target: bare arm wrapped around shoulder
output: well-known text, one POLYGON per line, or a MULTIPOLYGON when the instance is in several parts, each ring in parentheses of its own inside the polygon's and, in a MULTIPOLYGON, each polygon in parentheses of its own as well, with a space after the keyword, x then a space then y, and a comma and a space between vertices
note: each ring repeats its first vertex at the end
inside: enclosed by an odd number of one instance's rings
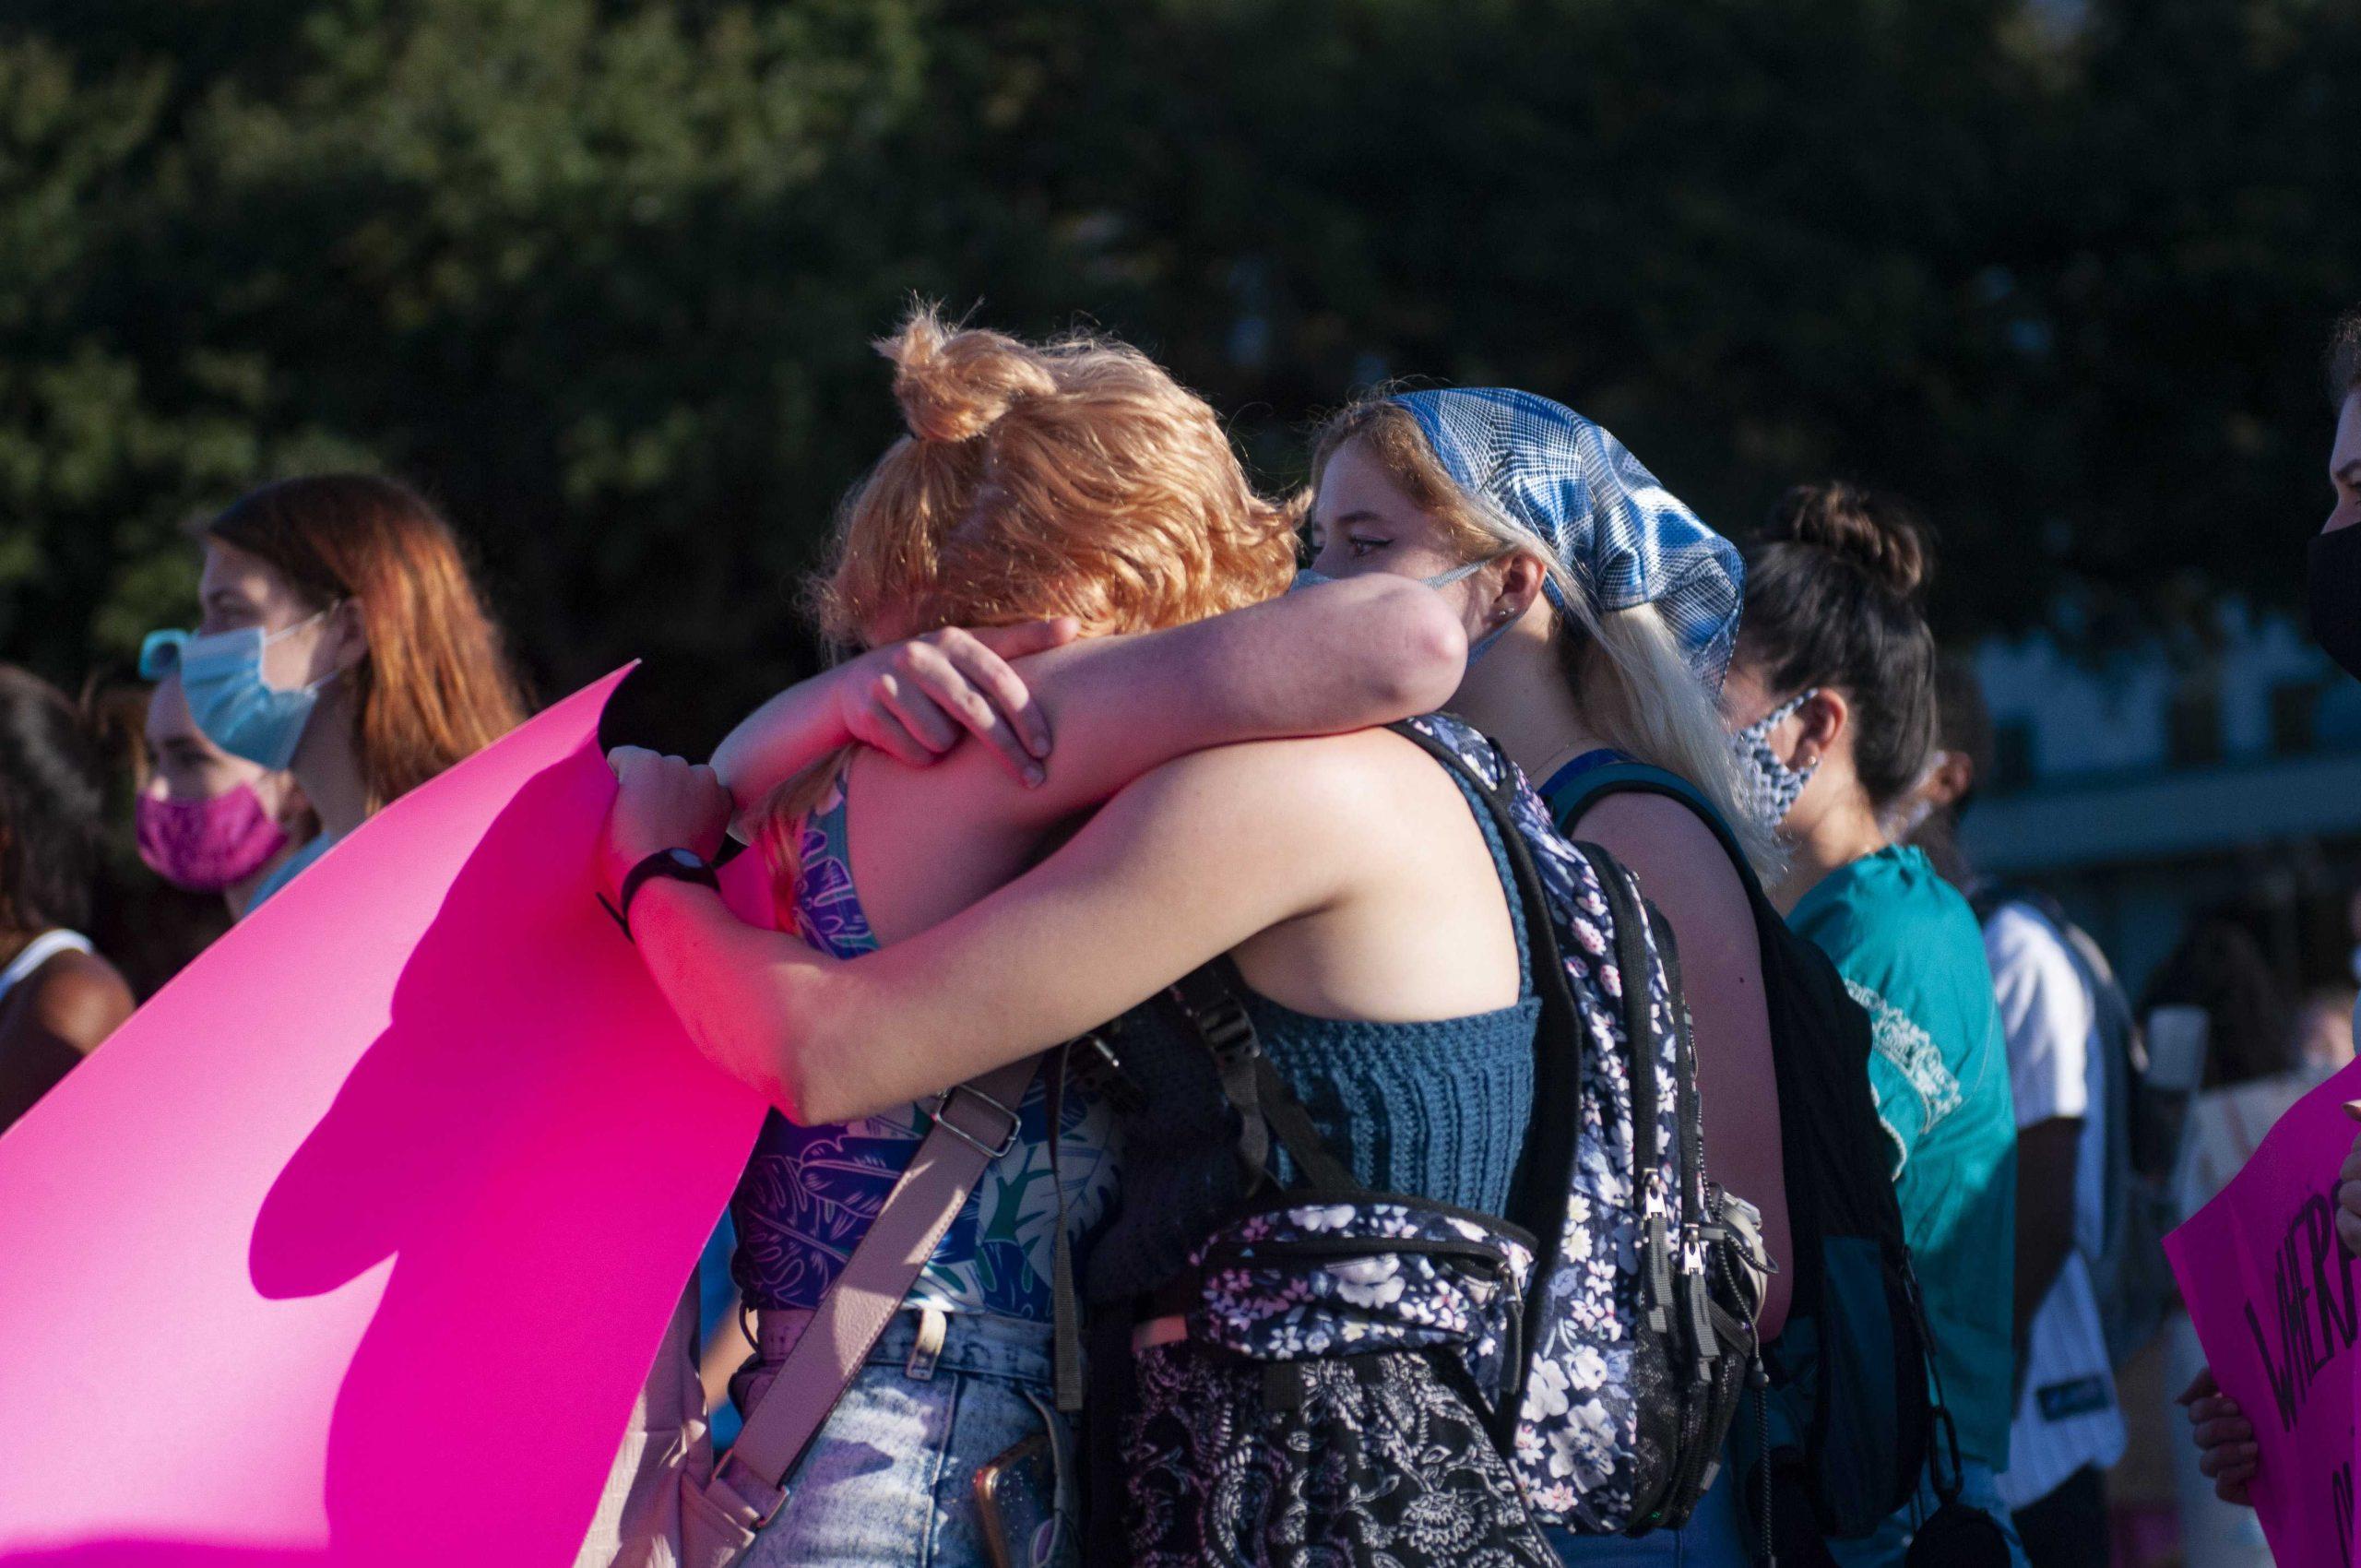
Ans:
POLYGON ((1440 598, 1415 582, 1374 577, 1323 585, 1194 624, 1150 633, 1072 640, 1072 622, 972 633, 946 630, 881 648, 778 695, 734 730, 716 751, 712 766, 742 811, 804 766, 853 741, 873 745, 907 764, 960 766, 970 788, 1006 797, 1015 816, 1045 822, 1101 801, 1150 766, 1191 750, 1228 742, 1342 732, 1427 711, 1448 699, 1465 669, 1465 634, 1440 598), (961 747, 963 733, 987 743, 961 747))
POLYGON ((1027 874, 932 928, 848 962, 823 957, 796 939, 740 923, 709 890, 669 882, 648 885, 634 909, 633 926, 648 968, 701 1050, 801 1123, 835 1122, 906 1101, 1058 1043, 1123 1012, 1209 959, 1259 937, 1275 944, 1353 924, 1351 938, 1306 941, 1287 978, 1302 988, 1280 1000, 1350 1016, 1444 1017, 1500 1006, 1515 993, 1516 969, 1504 898, 1477 830, 1448 778, 1398 736, 1380 733, 1216 747, 1164 766, 1121 791, 1062 849, 1027 874))

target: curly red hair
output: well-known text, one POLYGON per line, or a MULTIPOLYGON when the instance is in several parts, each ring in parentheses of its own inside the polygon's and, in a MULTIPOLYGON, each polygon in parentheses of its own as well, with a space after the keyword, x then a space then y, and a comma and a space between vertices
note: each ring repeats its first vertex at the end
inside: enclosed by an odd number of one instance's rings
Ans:
MULTIPOLYGON (((893 387, 908 428, 849 495, 839 516, 831 564, 812 590, 815 617, 825 636, 841 645, 871 646, 949 625, 994 625, 1073 615, 1088 634, 1134 632, 1181 624, 1275 597, 1287 586, 1297 563, 1293 513, 1254 490, 1212 408, 1135 348, 1086 334, 1034 344, 994 331, 947 326, 935 309, 920 306, 878 349, 896 367, 893 387)), ((782 908, 791 897, 798 851, 792 824, 813 805, 842 758, 832 758, 782 787, 766 810, 761 845, 779 876, 782 908)))

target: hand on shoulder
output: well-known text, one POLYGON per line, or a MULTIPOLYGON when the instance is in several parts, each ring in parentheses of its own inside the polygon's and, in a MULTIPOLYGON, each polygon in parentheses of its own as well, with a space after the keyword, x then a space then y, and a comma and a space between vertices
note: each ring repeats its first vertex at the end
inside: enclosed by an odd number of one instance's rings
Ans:
POLYGON ((927 766, 971 735, 983 742, 1003 767, 1029 786, 1040 783, 1052 742, 1047 719, 1026 683, 1009 662, 1064 646, 1079 635, 1079 622, 1066 617, 999 627, 939 629, 872 650, 842 669, 837 687, 839 718, 848 737, 913 766, 927 766))

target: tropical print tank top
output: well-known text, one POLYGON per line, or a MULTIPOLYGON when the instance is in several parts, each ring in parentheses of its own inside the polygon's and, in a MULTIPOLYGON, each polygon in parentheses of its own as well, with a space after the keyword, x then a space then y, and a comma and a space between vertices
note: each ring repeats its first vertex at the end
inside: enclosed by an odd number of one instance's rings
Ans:
MULTIPOLYGON (((925 1111, 916 1103, 848 1123, 802 1127, 771 1111, 730 1206, 739 1241, 731 1272, 745 1303, 759 1310, 813 1308, 845 1265, 931 1125, 925 1111)), ((1046 1075, 1036 1078, 1020 1104, 1018 1135, 1009 1152, 988 1168, 908 1297, 908 1304, 1049 1322, 1052 1316, 1051 1277, 1059 1204, 1049 1156, 1049 1095, 1046 1075)), ((803 822, 794 919, 796 932, 823 952, 847 959, 878 947, 851 878, 842 780, 803 822)), ((1115 1128, 1105 1107, 1069 1083, 1061 1110, 1058 1164, 1079 1269, 1088 1241, 1110 1211, 1116 1190, 1115 1128)))

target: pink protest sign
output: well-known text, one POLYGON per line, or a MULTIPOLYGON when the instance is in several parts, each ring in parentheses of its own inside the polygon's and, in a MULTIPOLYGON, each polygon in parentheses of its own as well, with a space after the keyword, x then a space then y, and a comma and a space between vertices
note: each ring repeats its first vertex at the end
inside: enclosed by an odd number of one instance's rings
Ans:
POLYGON ((559 1564, 572 1561, 663 1324, 755 1136, 764 1105, 700 1059, 593 893, 592 849, 614 790, 597 746, 597 720, 621 673, 583 691, 381 813, 196 961, 0 1142, 0 1563, 161 1565, 559 1564))
POLYGON ((2246 1166, 2217 1196, 2165 1239, 2165 1248, 2215 1378, 2253 1422, 2260 1464, 2251 1494, 2275 1561, 2285 1568, 2341 1568, 2351 1562, 2355 1523, 2354 1479, 2355 1384, 2361 1363, 2354 1349, 2361 1321, 2354 1255, 2343 1248, 2331 1223, 2337 1174, 2357 1130, 2342 1105, 2361 1096, 2361 1063, 2350 1065, 2301 1099, 2273 1126, 2246 1166))

